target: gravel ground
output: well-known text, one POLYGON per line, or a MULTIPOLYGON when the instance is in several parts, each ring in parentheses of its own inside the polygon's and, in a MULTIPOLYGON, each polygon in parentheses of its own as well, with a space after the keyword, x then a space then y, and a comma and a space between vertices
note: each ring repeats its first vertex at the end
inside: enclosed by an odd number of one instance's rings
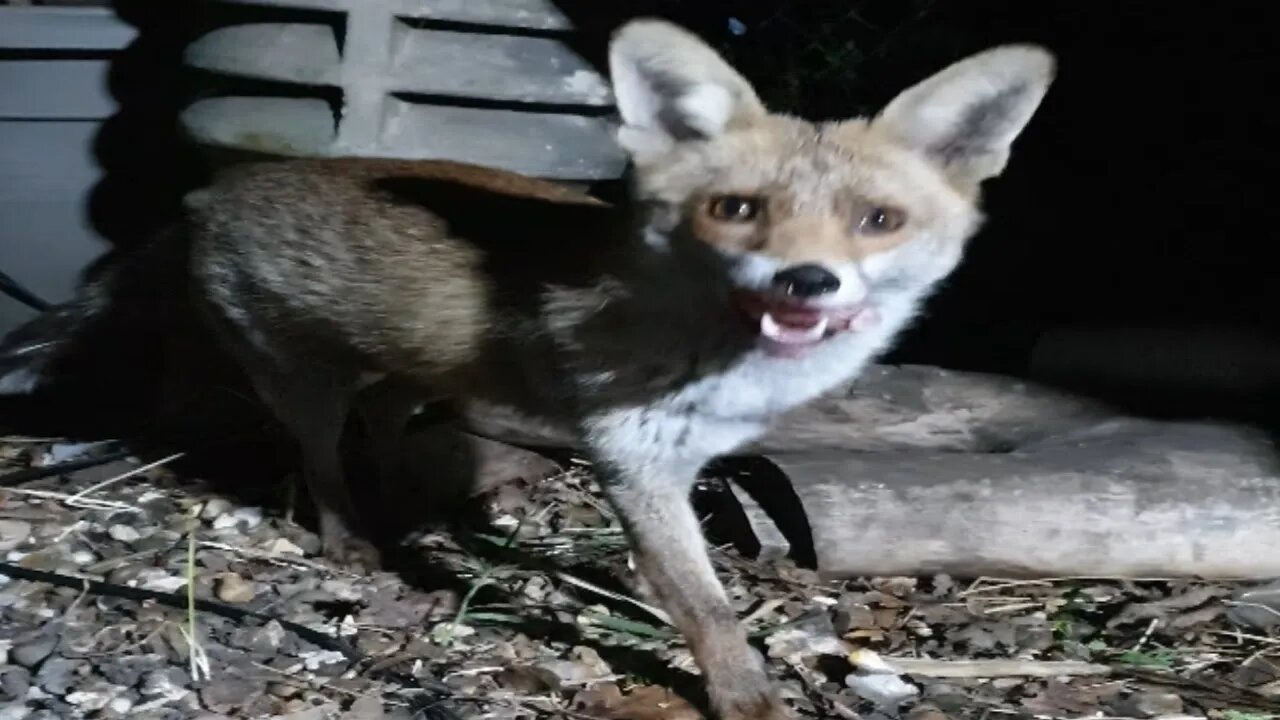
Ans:
MULTIPOLYGON (((270 718, 363 720, 425 718, 701 718, 699 681, 685 644, 630 583, 625 541, 594 486, 589 467, 569 461, 552 481, 510 483, 457 515, 451 526, 414 533, 405 543, 395 571, 356 576, 323 561, 314 532, 294 519, 291 479, 256 495, 223 495, 197 474, 173 470, 165 455, 119 458, 94 467, 33 478, 36 469, 103 455, 110 447, 7 437, 0 452, 0 576, 0 718, 270 718)), ((713 556, 732 597, 800 718, 1207 718, 1265 720, 1280 718, 1280 590, 1244 585, 1149 579, 1066 578, 1037 581, 899 577, 830 582, 788 562, 757 563, 719 545, 713 556)), ((723 489, 710 481, 699 491, 712 498, 723 489)))

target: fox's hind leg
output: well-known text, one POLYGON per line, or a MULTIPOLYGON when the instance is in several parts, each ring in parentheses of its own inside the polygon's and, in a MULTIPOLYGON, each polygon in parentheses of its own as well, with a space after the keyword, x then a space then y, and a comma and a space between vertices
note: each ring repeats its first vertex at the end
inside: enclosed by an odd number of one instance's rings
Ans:
POLYGON ((318 365, 284 368, 246 367, 258 394, 299 443, 302 459, 302 472, 318 516, 324 553, 329 559, 360 570, 374 570, 379 564, 378 552, 371 543, 351 532, 356 513, 342 467, 339 444, 352 400, 358 386, 358 374, 318 365))
POLYGON ((365 386, 354 400, 354 410, 364 426, 370 458, 377 478, 383 484, 395 481, 401 469, 405 435, 409 422, 423 404, 425 395, 423 389, 417 385, 393 376, 387 376, 365 386))

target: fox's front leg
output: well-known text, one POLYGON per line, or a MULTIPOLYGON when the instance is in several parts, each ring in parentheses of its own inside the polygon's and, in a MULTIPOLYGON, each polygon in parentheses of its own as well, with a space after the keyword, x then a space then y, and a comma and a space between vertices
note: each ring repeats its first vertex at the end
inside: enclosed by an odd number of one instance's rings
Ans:
POLYGON ((785 720, 789 717, 774 692, 760 656, 749 644, 710 561, 701 529, 688 497, 698 466, 661 466, 606 462, 599 467, 608 498, 621 519, 628 534, 638 571, 689 643, 693 655, 702 672, 711 703, 721 720, 785 720))

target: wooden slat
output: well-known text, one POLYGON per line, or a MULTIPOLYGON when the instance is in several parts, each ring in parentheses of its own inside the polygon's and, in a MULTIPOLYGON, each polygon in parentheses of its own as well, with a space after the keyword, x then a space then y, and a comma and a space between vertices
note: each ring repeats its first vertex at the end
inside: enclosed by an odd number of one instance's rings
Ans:
POLYGON ((86 207, 89 192, 100 179, 100 171, 93 158, 93 144, 100 125, 94 121, 41 122, 26 121, 0 121, 0 219, 0 266, 19 283, 47 301, 58 302, 70 298, 83 268, 107 248, 89 223, 86 207))
POLYGON ((108 60, 0 60, 0 119, 104 119, 115 113, 117 106, 107 87, 108 60))
POLYGON ((36 311, 10 298, 6 295, 0 294, 0 337, 22 324, 32 319, 37 315, 36 311))
POLYGON ((613 102, 608 84, 594 68, 559 40, 548 38, 481 34, 413 29, 402 24, 398 30, 392 74, 394 89, 400 91, 502 100, 606 106, 613 102))
POLYGON ((94 7, 0 7, 0 49, 120 50, 130 44, 137 34, 136 29, 118 18, 111 9, 94 7))
POLYGON ((571 22, 550 0, 225 0, 235 3, 322 10, 345 11, 359 2, 377 1, 397 15, 404 17, 471 23, 504 27, 550 30, 565 30, 573 28, 571 22))
POLYGON ((608 120, 571 115, 420 105, 394 100, 378 150, 379 154, 401 157, 450 159, 490 166, 542 177, 572 179, 610 179, 620 176, 625 164, 622 153, 614 141, 612 125, 608 120))
POLYGON ((340 81, 340 56, 333 30, 327 25, 292 23, 260 23, 231 26, 215 30, 199 38, 186 48, 184 59, 186 63, 198 68, 234 75, 315 85, 337 85, 340 81))
POLYGON ((225 97, 205 99, 192 104, 181 114, 181 122, 188 133, 199 142, 257 152, 287 156, 322 156, 333 154, 334 126, 331 108, 322 100, 306 98, 225 97))

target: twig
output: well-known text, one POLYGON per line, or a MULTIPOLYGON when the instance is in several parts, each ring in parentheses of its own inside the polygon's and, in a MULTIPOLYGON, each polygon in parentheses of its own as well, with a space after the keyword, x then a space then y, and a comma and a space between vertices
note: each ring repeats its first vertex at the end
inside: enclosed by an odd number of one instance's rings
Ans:
POLYGON ((582 589, 622 602, 629 603, 647 612, 668 625, 673 625, 672 619, 665 611, 626 595, 608 590, 576 577, 562 571, 558 571, 554 574, 558 579, 582 589))
POLYGON ((1117 581, 1140 582, 1173 582, 1177 578, 1129 578, 1110 576, 1061 576, 1034 579, 1016 580, 1005 580, 1000 578, 980 577, 972 582, 967 589, 959 593, 957 597, 965 597, 976 594, 1017 587, 1032 586, 1051 586, 1056 583, 1075 581, 1117 581), (987 581, 997 583, 990 585, 984 585, 987 581))
POLYGON ((0 475, 0 487, 15 487, 46 478, 70 473, 102 465, 130 457, 133 453, 127 450, 120 450, 90 458, 71 461, 45 466, 28 468, 0 475))
POLYGON ((1138 651, 1149 641, 1160 622, 1159 618, 1153 618, 1143 634, 1136 644, 1133 646, 1132 651, 1138 651))
POLYGON ((249 559, 260 560, 281 566, 288 567, 314 570, 330 574, 339 574, 354 577, 360 577, 358 574, 333 568, 318 562, 301 557, 295 557, 248 548, 242 548, 227 544, 211 541, 199 541, 200 547, 232 553, 249 559))
POLYGON ((923 658, 906 658, 884 657, 885 661, 902 673, 937 678, 984 678, 1007 677, 1032 677, 1043 678, 1067 676, 1088 676, 1107 675, 1112 669, 1105 665, 1075 661, 1047 661, 1004 659, 978 660, 947 660, 923 658))
MULTIPOLYGON (((1280 611, 1273 607, 1260 603, 1244 601, 1223 600, 1222 603, 1225 605, 1235 607, 1248 607, 1264 611, 1280 618, 1280 611)), ((1248 592, 1246 595, 1253 594, 1248 592)))
POLYGON ((1246 639, 1271 645, 1280 645, 1280 638, 1276 638, 1233 631, 1224 631, 1212 629, 1205 631, 1212 634, 1242 639, 1246 639))
POLYGON ((209 659, 200 642, 196 627, 195 560, 197 540, 196 533, 199 526, 199 516, 204 504, 200 504, 192 508, 190 526, 188 533, 188 546, 186 566, 187 626, 184 632, 190 651, 190 670, 192 681, 199 682, 202 678, 209 679, 213 676, 209 659))
POLYGON ((65 501, 68 505, 77 506, 87 495, 116 483, 135 476, 183 457, 185 453, 179 452, 131 470, 95 484, 68 497, 65 501))
MULTIPOLYGON (((90 499, 80 500, 79 508, 97 510, 114 510, 126 512, 141 512, 140 508, 124 503, 115 501, 90 499)), ((65 493, 50 491, 11 487, 5 490, 6 493, 65 502, 70 496, 65 493)))

